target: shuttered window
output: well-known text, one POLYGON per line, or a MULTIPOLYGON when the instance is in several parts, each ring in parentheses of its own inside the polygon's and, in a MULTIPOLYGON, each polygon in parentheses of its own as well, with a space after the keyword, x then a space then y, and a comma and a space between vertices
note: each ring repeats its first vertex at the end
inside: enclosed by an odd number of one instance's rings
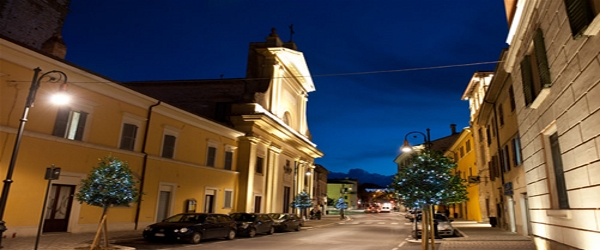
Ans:
POLYGON ((567 14, 569 21, 573 38, 577 39, 582 36, 585 30, 594 19, 594 12, 592 8, 590 0, 564 0, 565 5, 567 14))
POLYGON ((533 38, 533 48, 531 49, 529 54, 525 55, 520 64, 521 68, 522 83, 524 96, 526 105, 529 106, 533 103, 542 90, 542 89, 551 87, 551 80, 543 34, 542 30, 538 28, 533 38))
POLYGON ((123 130, 122 132, 120 145, 119 147, 120 149, 129 150, 133 151, 134 149, 137 132, 138 127, 135 125, 126 123, 124 124, 123 125, 123 130))
POLYGON ((56 136, 66 138, 72 140, 76 140, 80 141, 82 140, 88 113, 81 111, 74 111, 67 107, 58 109, 57 117, 55 121, 55 125, 53 131, 53 135, 56 136))
POLYGON ((232 170, 233 152, 229 151, 226 151, 225 154, 225 160, 224 169, 228 170, 232 170))
POLYGON ((556 195, 558 198, 558 204, 560 209, 568 209, 569 207, 568 195, 566 187, 566 183, 564 175, 563 165, 560 147, 557 133, 553 133, 549 138, 551 154, 552 159, 552 163, 554 170, 555 183, 557 193, 556 195))
POLYGON ((207 153, 207 160, 206 165, 208 166, 215 167, 216 152, 216 148, 214 147, 210 147, 209 145, 207 153))
POLYGON ((163 148, 161 156, 165 158, 173 158, 174 154, 175 145, 176 137, 172 135, 164 135, 163 144, 163 148))

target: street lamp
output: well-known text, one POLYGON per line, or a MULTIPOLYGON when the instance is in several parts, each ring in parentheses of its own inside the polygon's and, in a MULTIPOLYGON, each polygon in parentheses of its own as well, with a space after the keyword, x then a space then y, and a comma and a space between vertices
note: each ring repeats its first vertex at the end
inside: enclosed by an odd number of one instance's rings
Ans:
MULTIPOLYGON (((67 77, 65 73, 55 70, 44 73, 38 77, 41 70, 39 67, 34 69, 34 74, 29 92, 24 109, 22 117, 20 120, 20 124, 17 132, 12 154, 7 173, 4 183, 0 200, 0 248, 2 248, 1 243, 3 234, 7 229, 3 218, 10 188, 13 181, 11 178, 14 170, 20 144, 30 107, 33 107, 37 91, 39 89, 42 79, 46 79, 47 82, 55 83, 62 82, 59 88, 59 92, 65 92, 67 85, 67 77)), ((58 99, 65 103, 65 99, 58 98, 58 99)))
POLYGON ((410 132, 405 135, 405 137, 403 145, 400 149, 404 152, 409 152, 413 151, 413 149, 408 140, 408 136, 412 134, 419 134, 423 136, 424 138, 424 145, 426 150, 429 151, 431 150, 430 131, 430 130, 428 127, 426 130, 426 134, 422 133, 423 132, 416 131, 410 132))

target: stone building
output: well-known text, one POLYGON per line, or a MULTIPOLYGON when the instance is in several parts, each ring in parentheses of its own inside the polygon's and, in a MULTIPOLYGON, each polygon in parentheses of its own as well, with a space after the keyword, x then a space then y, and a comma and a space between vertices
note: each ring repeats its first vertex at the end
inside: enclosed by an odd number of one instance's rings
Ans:
POLYGON ((504 58, 503 70, 507 73, 515 94, 515 109, 520 137, 529 211, 531 219, 531 233, 538 249, 596 249, 600 240, 600 221, 596 219, 600 217, 600 147, 600 38, 600 2, 593 0, 505 0, 505 6, 510 29, 507 40, 509 47, 504 58))

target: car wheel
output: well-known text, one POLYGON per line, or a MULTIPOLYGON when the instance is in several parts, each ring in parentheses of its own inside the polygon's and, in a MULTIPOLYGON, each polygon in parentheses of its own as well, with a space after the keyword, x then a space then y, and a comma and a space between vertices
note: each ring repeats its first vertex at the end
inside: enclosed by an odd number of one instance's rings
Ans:
POLYGON ((268 234, 273 234, 275 231, 274 227, 271 227, 269 231, 268 230, 268 234))
POLYGON ((189 243, 193 244, 197 244, 200 243, 201 239, 202 238, 200 233, 196 232, 194 232, 189 241, 189 243))
POLYGON ((254 237, 256 234, 256 229, 252 228, 248 231, 248 237, 254 237))
POLYGON ((230 230, 228 234, 225 238, 228 240, 233 240, 235 238, 236 234, 235 230, 230 230))

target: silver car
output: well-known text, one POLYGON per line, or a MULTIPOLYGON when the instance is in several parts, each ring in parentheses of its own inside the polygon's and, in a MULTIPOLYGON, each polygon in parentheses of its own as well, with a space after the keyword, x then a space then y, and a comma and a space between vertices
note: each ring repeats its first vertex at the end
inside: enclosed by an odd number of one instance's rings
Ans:
MULTIPOLYGON (((445 214, 437 213, 434 216, 434 223, 437 224, 437 230, 438 236, 445 237, 450 237, 455 235, 455 230, 451 224, 452 220, 448 219, 445 214)), ((421 238, 422 232, 422 214, 416 214, 413 224, 413 236, 417 239, 421 238)))

